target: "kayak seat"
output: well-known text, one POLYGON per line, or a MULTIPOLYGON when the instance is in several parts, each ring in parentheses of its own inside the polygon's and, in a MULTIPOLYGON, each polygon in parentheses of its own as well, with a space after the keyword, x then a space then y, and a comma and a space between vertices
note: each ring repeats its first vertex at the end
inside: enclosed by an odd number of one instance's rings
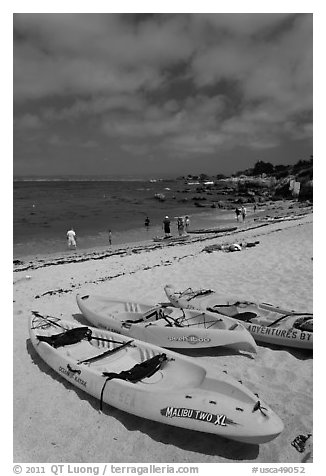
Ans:
POLYGON ((253 318, 258 318, 257 313, 248 311, 242 312, 238 312, 238 310, 236 306, 216 306, 212 307, 208 307, 207 310, 211 312, 218 312, 221 314, 246 322, 250 322, 253 318))
POLYGON ((134 383, 136 383, 155 374, 161 367, 163 363, 168 359, 165 353, 160 354, 156 355, 149 359, 135 365, 127 370, 123 370, 119 372, 102 372, 102 376, 107 377, 102 387, 100 399, 100 408, 102 411, 103 401, 103 396, 105 388, 107 382, 113 379, 119 379, 134 383))
POLYGON ((243 313, 239 313, 233 316, 234 318, 245 322, 251 322, 252 319, 257 317, 257 314, 253 312, 241 312, 243 313))
POLYGON ((53 347, 56 348, 78 343, 84 339, 91 340, 92 331, 86 326, 81 326, 83 327, 78 327, 66 330, 62 333, 50 335, 37 335, 38 340, 47 343, 53 347))
POLYGON ((151 376, 160 369, 163 362, 167 360, 167 355, 163 353, 154 356, 151 358, 140 363, 136 363, 133 367, 127 370, 123 370, 118 373, 116 372, 102 372, 103 376, 107 377, 107 380, 118 379, 124 380, 135 383, 143 379, 151 376))
POLYGON ((313 332, 313 319, 310 317, 300 317, 302 318, 298 318, 293 324, 293 327, 301 331, 309 332, 313 332))

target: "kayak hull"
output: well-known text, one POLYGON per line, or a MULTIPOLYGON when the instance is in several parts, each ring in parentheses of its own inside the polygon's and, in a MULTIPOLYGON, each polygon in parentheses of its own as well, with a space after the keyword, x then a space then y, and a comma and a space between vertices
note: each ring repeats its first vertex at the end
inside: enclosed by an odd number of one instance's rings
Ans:
POLYGON ((256 352, 256 343, 244 326, 225 316, 217 316, 213 313, 189 310, 185 313, 173 307, 152 306, 135 302, 112 300, 102 296, 90 295, 77 295, 76 298, 78 306, 82 313, 92 325, 102 328, 163 347, 172 349, 207 348, 226 346, 240 350, 251 352, 256 352), (157 318, 163 312, 168 318, 157 318), (153 309, 153 316, 149 315, 153 309))
POLYGON ((180 293, 176 293, 172 285, 167 285, 164 289, 171 303, 177 307, 187 309, 210 310, 210 312, 225 313, 236 320, 240 319, 242 324, 251 334, 257 342, 261 342, 283 346, 311 350, 313 349, 313 332, 296 328, 296 322, 300 319, 312 320, 312 314, 306 313, 298 313, 294 311, 285 310, 267 303, 254 303, 231 298, 220 297, 214 291, 208 290, 206 292, 202 290, 197 292, 191 291, 180 293))
POLYGON ((249 390, 232 378, 207 366, 198 364, 196 359, 185 357, 168 350, 163 352, 162 348, 135 340, 130 343, 127 339, 114 333, 89 327, 91 334, 91 340, 84 340, 56 348, 46 342, 40 340, 40 336, 52 336, 64 330, 80 328, 79 324, 58 319, 53 324, 51 320, 33 316, 29 322, 29 335, 35 351, 54 371, 73 385, 105 403, 137 416, 169 425, 217 435, 238 441, 255 444, 268 442, 280 434, 284 427, 280 418, 263 402, 249 390), (123 372, 139 364, 143 364, 157 355, 165 355, 165 361, 154 373, 135 382, 128 381, 118 378, 107 381, 107 374, 123 372), (108 350, 113 352, 101 357, 108 350))

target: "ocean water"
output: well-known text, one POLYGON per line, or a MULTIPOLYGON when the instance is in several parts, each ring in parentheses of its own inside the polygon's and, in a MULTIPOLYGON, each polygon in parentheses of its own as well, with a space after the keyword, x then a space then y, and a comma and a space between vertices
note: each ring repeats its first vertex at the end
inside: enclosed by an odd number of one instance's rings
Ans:
POLYGON ((207 203, 205 209, 196 207, 189 193, 184 193, 185 186, 182 181, 104 181, 99 180, 65 181, 31 180, 27 181, 13 181, 13 218, 14 258, 33 255, 67 251, 66 231, 72 227, 77 235, 79 251, 108 247, 108 231, 112 230, 112 245, 151 240, 156 236, 163 236, 162 221, 167 214, 171 219, 171 233, 177 236, 176 216, 189 214, 192 228, 217 226, 235 221, 228 211, 213 208, 207 203), (166 201, 160 201, 153 196, 157 193, 164 193, 166 201), (150 219, 150 228, 145 228, 144 222, 147 215, 150 219))

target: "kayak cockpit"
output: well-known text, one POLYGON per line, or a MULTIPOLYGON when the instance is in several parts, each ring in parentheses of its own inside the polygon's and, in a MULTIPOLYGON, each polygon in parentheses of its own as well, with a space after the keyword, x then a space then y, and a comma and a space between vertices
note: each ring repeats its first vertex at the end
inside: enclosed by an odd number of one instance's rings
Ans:
POLYGON ((116 340, 116 338, 108 339, 105 333, 100 331, 96 332, 85 333, 86 338, 82 338, 81 327, 64 330, 65 332, 57 332, 52 328, 39 333, 37 337, 39 341, 51 345, 64 358, 73 363, 76 373, 85 365, 91 371, 103 375, 110 374, 117 378, 135 383, 140 382, 157 386, 163 388, 178 389, 189 386, 198 387, 205 378, 206 372, 201 366, 176 358, 167 358, 165 353, 159 354, 156 350, 150 349, 145 345, 136 345, 133 340, 116 340), (159 356, 165 356, 161 361, 159 356), (160 360, 158 365, 157 360, 160 360))
MULTIPOLYGON (((128 312, 128 319, 123 320, 123 326, 126 327, 136 324, 145 325, 153 324, 161 326, 178 327, 185 327, 187 328, 192 327, 202 329, 214 329, 225 330, 227 329, 232 330, 238 328, 238 324, 236 322, 226 323, 226 320, 222 316, 218 317, 201 311, 191 311, 189 310, 185 311, 182 309, 168 307, 170 308, 155 308, 141 317, 137 313, 133 315, 128 312)), ((116 316, 120 319, 123 316, 116 316)))

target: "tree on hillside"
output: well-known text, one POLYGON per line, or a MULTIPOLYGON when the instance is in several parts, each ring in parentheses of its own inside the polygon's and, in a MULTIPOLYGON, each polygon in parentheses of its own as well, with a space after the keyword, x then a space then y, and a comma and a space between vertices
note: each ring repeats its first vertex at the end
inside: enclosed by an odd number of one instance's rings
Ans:
POLYGON ((298 170, 307 167, 311 167, 312 165, 312 158, 311 156, 310 160, 300 160, 295 164, 294 164, 293 168, 294 170, 298 170))
POLYGON ((289 165, 285 165, 279 164, 274 167, 274 172, 282 172, 288 170, 290 166, 289 165))
POLYGON ((275 165, 273 174, 276 179, 279 179, 287 177, 290 171, 290 167, 289 165, 285 165, 279 164, 280 165, 275 165))
POLYGON ((266 174, 270 174, 274 172, 274 167, 272 163, 261 161, 257 161, 253 169, 253 175, 260 175, 264 173, 266 174))

